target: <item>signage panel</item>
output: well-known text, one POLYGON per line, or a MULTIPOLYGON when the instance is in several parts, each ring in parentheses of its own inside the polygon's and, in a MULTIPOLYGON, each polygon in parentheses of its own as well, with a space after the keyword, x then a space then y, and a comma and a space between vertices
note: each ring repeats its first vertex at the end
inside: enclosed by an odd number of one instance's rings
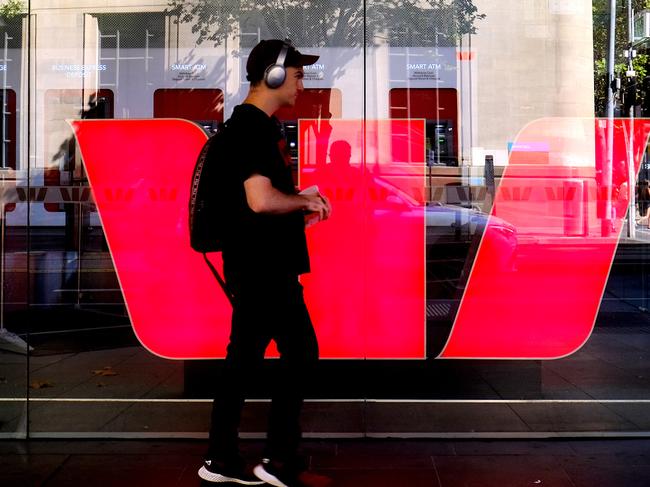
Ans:
POLYGON ((390 48, 389 54, 390 58, 390 81, 391 87, 406 87, 415 88, 422 87, 455 88, 457 84, 457 52, 455 47, 414 47, 398 48, 390 48))

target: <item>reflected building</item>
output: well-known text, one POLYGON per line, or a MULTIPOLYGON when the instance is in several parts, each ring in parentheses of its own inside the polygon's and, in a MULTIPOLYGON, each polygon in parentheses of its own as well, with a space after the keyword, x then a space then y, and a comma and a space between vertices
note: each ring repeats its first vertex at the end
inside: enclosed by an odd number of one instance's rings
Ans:
MULTIPOLYGON (((172 229, 184 239, 186 203, 179 195, 189 187, 177 166, 149 165, 150 171, 171 187, 150 188, 144 177, 106 187, 94 195, 70 121, 184 119, 197 123, 201 137, 212 134, 248 92, 245 70, 248 53, 260 39, 289 37, 301 51, 321 54, 317 63, 305 68, 304 89, 296 106, 279 111, 297 184, 319 183, 340 211, 331 235, 314 246, 336 282, 322 282, 313 307, 331 316, 332 328, 323 328, 326 358, 351 359, 326 363, 326 396, 446 399, 507 400, 560 398, 648 396, 648 387, 637 378, 648 372, 636 355, 647 352, 646 330, 648 303, 647 243, 650 230, 637 239, 627 238, 609 261, 599 253, 600 278, 610 280, 601 300, 589 302, 598 317, 596 328, 583 328, 595 350, 572 350, 598 377, 574 377, 572 357, 543 361, 569 341, 558 334, 546 356, 521 354, 520 349, 568 329, 557 320, 532 332, 524 295, 510 335, 493 323, 496 301, 508 312, 520 287, 514 279, 533 269, 542 275, 548 261, 525 260, 542 247, 567 260, 566 288, 577 293, 575 276, 590 266, 578 257, 613 248, 628 205, 631 170, 620 144, 612 176, 612 191, 601 196, 605 125, 594 124, 594 30, 592 2, 582 0, 420 1, 280 2, 241 1, 85 1, 31 0, 22 12, 0 18, 1 179, 2 209, 2 327, 30 339, 35 359, 30 365, 24 355, 0 355, 0 377, 10 377, 11 390, 0 380, 0 426, 13 433, 25 433, 27 371, 51 370, 62 390, 28 390, 43 400, 59 395, 138 398, 196 397, 206 392, 201 361, 160 359, 141 346, 136 336, 99 203, 127 206, 143 195, 160 212, 180 211, 172 229), (472 358, 516 358, 512 361, 437 361, 453 330, 473 272, 497 295, 474 308, 468 320, 483 343, 500 334, 502 356, 476 353, 472 358), (48 360, 85 358, 99 371, 98 357, 134 359, 134 389, 92 388, 76 364, 49 370, 48 360), (615 387, 607 374, 610 355, 624 371, 615 387), (396 357, 381 354, 385 347, 402 345, 407 329, 411 340, 396 357), (496 190, 488 192, 486 160, 493 160, 496 190), (480 244, 490 258, 475 266, 480 244), (610 332, 621 343, 615 351, 608 350, 610 332), (376 347, 378 363, 367 360, 369 347, 376 347), (604 221, 617 227, 608 236, 601 232, 604 221), (416 389, 407 387, 405 376, 415 377, 416 389)), ((100 401, 94 411, 107 422, 82 426, 90 430, 132 431, 130 411, 115 411, 100 401)), ((132 172, 144 158, 113 157, 106 165, 112 175, 132 172)), ((171 258, 159 267, 192 283, 193 275, 171 258)), ((35 432, 51 432, 46 422, 49 404, 33 417, 35 432)), ((71 432, 72 408, 52 427, 55 432, 71 432)), ((124 262, 144 262, 147 249, 129 247, 124 262)), ((144 280, 157 285, 157 274, 144 272, 131 281, 136 294, 144 280)), ((647 194, 640 192, 640 222, 647 220, 647 194)), ((542 281, 527 297, 541 296, 554 282, 542 281)), ((181 317, 167 329, 184 330, 182 302, 178 306, 181 317)), ((98 153, 114 153, 99 140, 90 145, 98 153)), ((625 141, 630 128, 619 123, 617 132, 625 141)), ((325 227, 314 227, 312 235, 326 235, 325 227)), ((464 418, 480 417, 479 406, 464 418)), ((566 304, 558 297, 549 310, 566 304)), ((195 424, 182 431, 205 431, 195 424)), ((136 233, 125 230, 127 245, 136 233)))

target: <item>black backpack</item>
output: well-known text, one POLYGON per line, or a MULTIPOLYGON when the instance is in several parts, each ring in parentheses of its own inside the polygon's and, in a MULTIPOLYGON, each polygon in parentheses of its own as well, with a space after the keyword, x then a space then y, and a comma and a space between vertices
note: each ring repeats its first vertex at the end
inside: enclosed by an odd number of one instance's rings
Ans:
POLYGON ((222 236, 219 221, 219 209, 214 198, 215 189, 216 161, 214 155, 223 151, 227 124, 219 124, 217 132, 206 141, 197 159, 192 176, 189 204, 189 222, 190 244, 193 249, 202 253, 222 251, 222 236))
POLYGON ((195 251, 203 253, 205 260, 229 299, 232 303, 232 295, 227 289, 224 281, 207 257, 206 253, 223 251, 224 214, 215 198, 217 170, 216 166, 219 162, 215 155, 223 154, 226 148, 227 124, 223 123, 218 126, 217 132, 206 141, 197 159, 194 169, 191 182, 189 204, 189 223, 190 245, 195 251))

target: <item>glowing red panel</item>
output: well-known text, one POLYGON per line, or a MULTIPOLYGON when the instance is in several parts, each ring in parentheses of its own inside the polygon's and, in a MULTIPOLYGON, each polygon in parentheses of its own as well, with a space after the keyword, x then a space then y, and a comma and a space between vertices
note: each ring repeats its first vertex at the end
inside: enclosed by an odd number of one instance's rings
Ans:
POLYGON ((155 354, 171 358, 193 358, 222 356, 229 332, 230 309, 227 301, 200 254, 191 250, 188 239, 187 206, 191 176, 196 157, 206 140, 206 135, 199 127, 187 120, 94 120, 74 121, 73 125, 134 330, 142 344, 155 354))
MULTIPOLYGON (((365 173, 343 187, 364 202, 361 208, 342 205, 335 198, 335 217, 308 230, 315 275, 305 279, 308 301, 324 358, 423 358, 424 352, 424 221, 421 200, 407 197, 403 190, 411 187, 418 196, 423 194, 424 127, 422 122, 401 121, 373 123, 352 122, 331 127, 337 138, 314 138, 307 124, 301 131, 303 155, 302 186, 317 183, 325 188, 347 174, 336 170, 321 176, 307 166, 316 160, 307 156, 330 141, 345 140, 351 144, 356 164, 363 153, 375 163, 372 177, 365 173), (355 249, 334 256, 332 250, 355 249), (318 273, 326 280, 308 281, 318 273), (350 312, 341 323, 335 318, 350 312), (380 170, 391 169, 383 179, 380 170), (348 291, 358 292, 351 301, 348 291), (349 233, 331 232, 337 228, 349 233)), ((189 184, 196 157, 207 137, 198 126, 183 120, 88 120, 72 122, 136 335, 151 352, 169 358, 223 358, 230 328, 230 307, 201 256, 189 247, 187 220, 189 184)))
MULTIPOLYGON (((484 235, 449 340, 439 357, 448 358, 552 359, 569 355, 579 349, 591 334, 617 246, 629 200, 627 144, 631 130, 629 120, 615 120, 612 164, 608 164, 607 143, 608 121, 588 119, 544 119, 531 124, 519 135, 497 192, 491 218, 484 235), (510 251, 504 221, 516 227, 516 253, 512 265, 504 265, 503 254, 510 251)), ((634 126, 634 167, 631 174, 637 174, 650 131, 650 121, 637 120, 634 126)))
POLYGON ((304 277, 307 301, 316 317, 323 356, 349 358, 425 358, 425 231, 424 208, 425 167, 424 120, 362 121, 336 121, 301 120, 299 126, 300 187, 306 187, 316 184, 331 201, 333 209, 332 218, 308 230, 313 273, 304 277))

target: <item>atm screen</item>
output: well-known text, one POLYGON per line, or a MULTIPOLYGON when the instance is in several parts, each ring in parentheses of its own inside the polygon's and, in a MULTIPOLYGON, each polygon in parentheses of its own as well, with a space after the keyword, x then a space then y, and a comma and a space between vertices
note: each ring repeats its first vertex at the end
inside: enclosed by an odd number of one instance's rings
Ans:
POLYGON ((454 137, 453 120, 441 120, 433 121, 427 120, 426 127, 426 139, 427 161, 427 165, 455 165, 453 139, 454 137))

